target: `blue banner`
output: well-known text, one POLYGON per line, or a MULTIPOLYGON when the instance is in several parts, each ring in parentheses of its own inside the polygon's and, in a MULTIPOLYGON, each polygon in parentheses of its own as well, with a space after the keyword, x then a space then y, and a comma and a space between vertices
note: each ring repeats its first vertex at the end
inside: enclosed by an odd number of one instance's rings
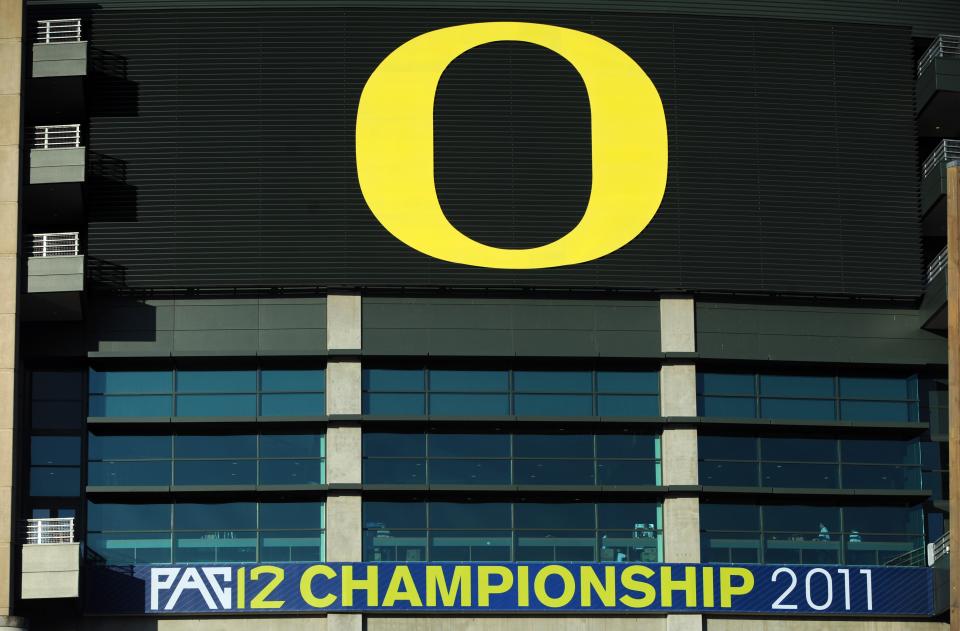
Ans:
POLYGON ((896 615, 929 616, 933 614, 932 572, 929 568, 678 564, 580 563, 278 563, 274 564, 198 564, 91 567, 87 578, 89 611, 101 613, 150 613, 154 614, 315 612, 328 611, 410 612, 641 613, 700 612, 787 615, 896 615))

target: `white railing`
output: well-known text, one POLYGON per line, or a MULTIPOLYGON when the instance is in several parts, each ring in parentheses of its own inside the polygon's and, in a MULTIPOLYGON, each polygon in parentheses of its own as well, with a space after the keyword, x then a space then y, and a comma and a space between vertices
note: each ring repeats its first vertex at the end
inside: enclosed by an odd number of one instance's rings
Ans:
POLYGON ((942 34, 937 36, 929 48, 924 53, 921 57, 918 63, 918 76, 922 74, 938 58, 947 56, 960 57, 960 35, 954 35, 942 34))
POLYGON ((33 144, 32 148, 41 150, 52 149, 79 148, 81 144, 80 124, 70 124, 68 125, 52 125, 36 126, 34 130, 33 144))
POLYGON ((933 566, 936 561, 950 552, 950 533, 947 532, 937 540, 928 544, 927 547, 927 562, 928 566, 933 566))
POLYGON ((38 233, 32 235, 32 239, 31 256, 36 257, 69 256, 75 256, 79 255, 79 233, 75 232, 64 232, 62 233, 38 233))
POLYGON ((25 526, 25 544, 49 544, 70 543, 74 542, 74 518, 49 518, 27 519, 25 526))
POLYGON ((927 266, 925 282, 928 284, 942 272, 946 268, 948 260, 948 252, 947 247, 944 247, 932 261, 927 266))
POLYGON ((45 44, 81 41, 81 18, 69 18, 67 19, 60 19, 38 20, 37 25, 37 43, 45 44))
POLYGON ((943 165, 954 160, 960 160, 960 140, 944 139, 930 154, 923 162, 922 171, 922 177, 926 178, 929 174, 938 169, 943 165))

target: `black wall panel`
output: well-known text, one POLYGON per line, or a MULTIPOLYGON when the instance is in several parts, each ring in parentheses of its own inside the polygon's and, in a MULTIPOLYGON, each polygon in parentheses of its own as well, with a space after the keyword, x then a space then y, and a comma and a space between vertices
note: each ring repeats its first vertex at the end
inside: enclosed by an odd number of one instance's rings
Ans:
MULTIPOLYGON (((305 7, 266 9, 92 10, 89 36, 103 72, 91 76, 89 148, 109 169, 88 184, 88 254, 121 268, 128 288, 314 286, 534 287, 773 292, 905 297, 919 296, 921 275, 918 181, 913 125, 913 64, 910 28, 738 18, 598 13, 467 12, 369 9, 341 10, 305 7), (494 19, 526 19, 584 30, 612 42, 636 59, 656 84, 665 105, 670 141, 668 194, 652 224, 628 246, 598 261, 561 269, 525 271, 487 270, 443 263, 411 250, 384 230, 365 206, 356 179, 353 138, 357 102, 366 78, 389 52, 415 35, 443 26, 494 19)), ((533 45, 503 42, 474 49, 450 65, 440 84, 435 110, 438 193, 451 222, 478 241, 501 247, 527 247, 551 241, 577 224, 590 188, 589 110, 582 80, 564 59, 533 45)))

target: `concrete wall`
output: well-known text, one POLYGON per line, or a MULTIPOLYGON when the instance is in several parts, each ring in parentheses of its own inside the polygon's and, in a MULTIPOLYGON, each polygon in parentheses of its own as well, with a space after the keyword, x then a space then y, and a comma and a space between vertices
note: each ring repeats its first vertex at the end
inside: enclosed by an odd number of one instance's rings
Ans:
POLYGON ((84 288, 84 255, 71 256, 30 257, 27 261, 27 293, 62 292, 81 292, 84 288))
POLYGON ((35 149, 30 151, 30 159, 29 180, 31 184, 41 184, 79 182, 83 182, 85 178, 85 164, 86 150, 84 146, 79 148, 59 149, 35 149))
POLYGON ((12 535, 15 527, 15 505, 13 501, 13 478, 15 462, 14 445, 15 393, 15 371, 17 364, 17 332, 19 217, 21 107, 22 2, 18 0, 0 0, 0 617, 9 616, 14 582, 11 576, 13 561, 12 535))
POLYGON ((80 543, 23 545, 21 565, 21 598, 26 599, 63 598, 75 598, 79 596, 80 550, 80 543))
POLYGON ((32 77, 37 78, 46 77, 79 76, 86 75, 87 67, 87 41, 75 42, 54 43, 46 44, 34 44, 32 48, 32 77))

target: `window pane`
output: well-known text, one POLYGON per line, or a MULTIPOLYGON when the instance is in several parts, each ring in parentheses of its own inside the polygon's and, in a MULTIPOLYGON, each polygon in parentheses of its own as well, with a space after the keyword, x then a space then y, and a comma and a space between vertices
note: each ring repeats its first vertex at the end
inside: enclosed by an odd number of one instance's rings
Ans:
POLYGON ((31 465, 80 465, 80 438, 71 436, 32 436, 31 441, 31 465))
POLYGON ((251 502, 237 502, 239 503, 183 504, 176 504, 174 512, 174 528, 178 530, 238 530, 255 529, 257 524, 256 504, 251 502))
POLYGON ((257 389, 257 375, 255 370, 220 370, 216 371, 196 370, 178 370, 176 376, 178 393, 255 393, 257 389))
POLYGON ((185 461, 174 461, 174 484, 183 486, 212 485, 255 485, 257 480, 257 464, 255 460, 189 460, 185 461))
POLYGON ((697 398, 700 416, 727 418, 754 418, 757 414, 757 401, 753 398, 725 397, 715 397, 706 396, 697 398))
POLYGON ((618 417, 629 416, 660 416, 659 400, 657 396, 627 395, 598 395, 597 403, 598 407, 597 413, 602 416, 614 416, 618 417))
POLYGON ((261 369, 261 391, 266 392, 323 392, 325 388, 325 373, 323 369, 292 370, 278 369, 261 369))
POLYGON ((909 391, 907 379, 901 378, 866 377, 840 377, 840 393, 841 397, 849 398, 891 400, 904 400, 917 398, 909 391))
POLYGON ((106 396, 94 395, 89 398, 89 415, 95 417, 159 417, 172 415, 172 396, 106 396))
POLYGON ((514 372, 514 388, 516 392, 553 393, 592 393, 592 373, 588 371, 533 371, 519 370, 514 372))
POLYGON ((540 394, 516 394, 515 399, 515 411, 516 415, 537 416, 589 416, 593 414, 593 395, 540 394))
POLYGON ((860 440, 850 439, 841 441, 841 448, 842 458, 845 462, 858 463, 908 464, 920 464, 919 443, 887 440, 860 440))
POLYGON ((653 461, 621 460, 600 460, 597 464, 598 483, 602 485, 656 485, 660 483, 658 472, 659 465, 653 461))
POLYGON ((429 380, 430 390, 436 392, 504 392, 508 391, 508 372, 504 370, 436 370, 429 370, 429 380))
POLYGON ((210 394, 208 395, 177 395, 177 416, 257 416, 256 395, 230 395, 210 394))
POLYGON ((260 562, 296 562, 324 561, 324 532, 309 531, 289 531, 261 532, 260 537, 260 562))
POLYGON ((363 463, 363 484, 426 484, 426 460, 419 460, 365 459, 363 463))
POLYGON ((35 497, 46 496, 77 497, 80 493, 80 467, 30 467, 30 494, 35 497))
POLYGON ((760 375, 760 396, 794 397, 833 398, 835 394, 834 377, 788 375, 760 375))
POLYGON ((421 392, 425 390, 424 369, 383 369, 371 368, 363 370, 363 389, 370 392, 379 391, 398 392, 421 392))
POLYGON ((514 484, 539 485, 596 485, 595 474, 595 460, 586 460, 517 460, 514 464, 515 477, 514 484))
POLYGON ((127 436, 121 436, 89 434, 88 443, 89 460, 140 459, 169 459, 171 455, 171 447, 172 441, 170 436, 153 436, 149 435, 127 436))
POLYGON ((918 420, 917 408, 914 404, 887 402, 853 401, 841 401, 841 419, 846 421, 863 422, 913 422, 918 420))
POLYGON ((837 441, 829 439, 812 439, 795 437, 787 438, 761 438, 761 452, 763 460, 778 460, 812 462, 834 462, 838 461, 837 441))
POLYGON ((516 533, 516 561, 565 561, 574 562, 578 561, 589 562, 595 560, 597 543, 595 531, 548 530, 544 531, 533 530, 516 533))
POLYGON ((109 371, 101 372, 91 369, 89 375, 89 393, 94 394, 148 394, 169 393, 173 391, 172 371, 109 371))
POLYGON ((174 563, 196 562, 256 562, 257 542, 257 533, 231 530, 211 531, 206 532, 174 533, 174 563))
POLYGON ((705 563, 760 563, 760 557, 761 541, 758 533, 722 532, 724 533, 703 533, 701 540, 701 561, 705 563))
POLYGON ((427 560, 427 537, 424 531, 399 531, 393 532, 383 529, 371 529, 364 532, 364 551, 363 556, 365 561, 380 562, 396 561, 401 562, 419 562, 427 560))
POLYGON ((762 485, 766 486, 790 488, 817 488, 832 489, 839 488, 839 469, 838 464, 796 463, 764 462, 762 466, 762 485))
POLYGON ((421 415, 425 413, 425 395, 421 393, 414 394, 370 393, 364 396, 364 413, 371 414, 421 415))
POLYGON ((592 458, 594 454, 593 435, 587 434, 558 434, 554 435, 521 434, 514 436, 514 457, 525 458, 529 457, 542 458, 592 458))
POLYGON ((321 416, 325 414, 325 394, 262 394, 261 399, 261 406, 260 415, 265 416, 321 416))
POLYGON ((259 465, 259 475, 258 484, 263 485, 319 485, 324 483, 324 461, 319 459, 285 459, 281 460, 262 460, 259 465))
POLYGON ((502 457, 506 458, 510 456, 510 434, 428 434, 428 452, 431 458, 466 457, 502 457))
POLYGON ((755 462, 733 462, 711 461, 700 461, 699 468, 701 484, 708 486, 759 486, 759 464, 755 462))
POLYGON ((622 394, 626 393, 637 394, 657 394, 659 390, 659 374, 653 371, 645 372, 621 371, 597 371, 597 392, 602 393, 611 393, 622 394))
POLYGON ((364 528, 388 528, 392 529, 421 528, 426 528, 426 504, 422 502, 399 502, 365 501, 363 505, 364 528))
POLYGON ((171 533, 167 532, 144 532, 135 533, 89 534, 86 539, 88 552, 96 558, 95 562, 110 565, 153 564, 164 563, 170 563, 172 559, 171 533))
POLYGON ((717 503, 701 502, 700 507, 701 529, 705 530, 744 531, 760 531, 760 510, 758 506, 752 505, 741 505, 717 503))
POLYGON ((143 531, 163 529, 168 529, 171 524, 171 504, 105 504, 88 502, 87 518, 88 530, 93 531, 143 531))
POLYGON ((165 486, 171 484, 171 473, 172 467, 170 461, 129 461, 117 462, 108 460, 101 462, 88 462, 88 484, 92 486, 165 486))
POLYGON ((261 458, 294 457, 324 457, 324 434, 295 435, 263 434, 259 438, 259 453, 261 458))
POLYGON ((479 460, 465 459, 463 460, 430 460, 428 465, 429 479, 429 484, 479 484, 502 485, 510 484, 510 460, 479 460))
POLYGON ((867 489, 922 489, 922 474, 919 467, 914 467, 874 465, 844 465, 842 469, 843 483, 844 488, 854 489, 858 488, 867 489))
POLYGON ((31 395, 34 400, 80 400, 83 394, 82 389, 82 374, 78 372, 56 372, 37 371, 32 373, 32 390, 31 395))
POLYGON ((659 458, 658 447, 658 437, 653 435, 633 434, 624 433, 622 434, 600 434, 596 436, 596 449, 598 458, 659 458))
POLYGON ((510 530, 484 530, 480 531, 455 530, 430 532, 430 561, 434 562, 445 561, 487 561, 510 561, 512 539, 510 530))
POLYGON ((434 529, 462 528, 485 529, 507 529, 511 527, 510 503, 492 503, 430 502, 428 506, 429 516, 429 528, 434 529))
POLYGON ((834 400, 794 399, 762 399, 760 417, 765 418, 788 420, 835 420, 835 404, 834 400))
POLYGON ((862 533, 906 533, 923 534, 923 513, 921 507, 865 507, 859 506, 844 508, 845 527, 848 532, 856 530, 862 533))
POLYGON ((599 540, 600 551, 599 562, 658 562, 662 560, 660 552, 662 547, 659 534, 651 529, 646 528, 626 531, 604 531, 600 533, 599 540))
POLYGON ((260 504, 260 528, 273 530, 288 529, 324 529, 324 502, 313 502, 265 502, 260 504))
POLYGON ((751 374, 698 373, 697 377, 699 394, 710 395, 748 395, 752 398, 755 393, 755 376, 751 374))
POLYGON ((587 528, 592 529, 596 528, 595 519, 595 505, 591 503, 577 503, 568 502, 564 503, 515 503, 515 528, 551 528, 562 524, 564 528, 587 528))
POLYGON ((362 447, 364 456, 400 456, 423 457, 425 453, 426 437, 420 433, 409 434, 378 432, 364 432, 362 436, 362 447))
POLYGON ((654 503, 622 503, 602 502, 597 504, 598 527, 602 529, 633 530, 640 532, 655 530, 661 528, 658 506, 654 503))
POLYGON ((840 529, 840 509, 835 507, 811 506, 764 506, 763 510, 764 528, 769 532, 787 532, 820 533, 825 526, 830 533, 837 533, 840 529))
POLYGON ((431 394, 429 398, 431 414, 436 415, 465 416, 503 415, 509 414, 509 398, 507 394, 431 394))
MULTIPOLYGON (((79 429, 82 423, 83 414, 81 401, 34 401, 31 406, 31 426, 36 429, 79 429)), ((91 417, 97 415, 91 411, 91 417)))
POLYGON ((753 437, 700 435, 698 442, 699 458, 704 459, 731 460, 758 460, 757 439, 753 437))
POLYGON ((180 435, 175 437, 175 453, 177 458, 241 458, 248 457, 255 458, 257 454, 257 437, 249 435, 180 435))

